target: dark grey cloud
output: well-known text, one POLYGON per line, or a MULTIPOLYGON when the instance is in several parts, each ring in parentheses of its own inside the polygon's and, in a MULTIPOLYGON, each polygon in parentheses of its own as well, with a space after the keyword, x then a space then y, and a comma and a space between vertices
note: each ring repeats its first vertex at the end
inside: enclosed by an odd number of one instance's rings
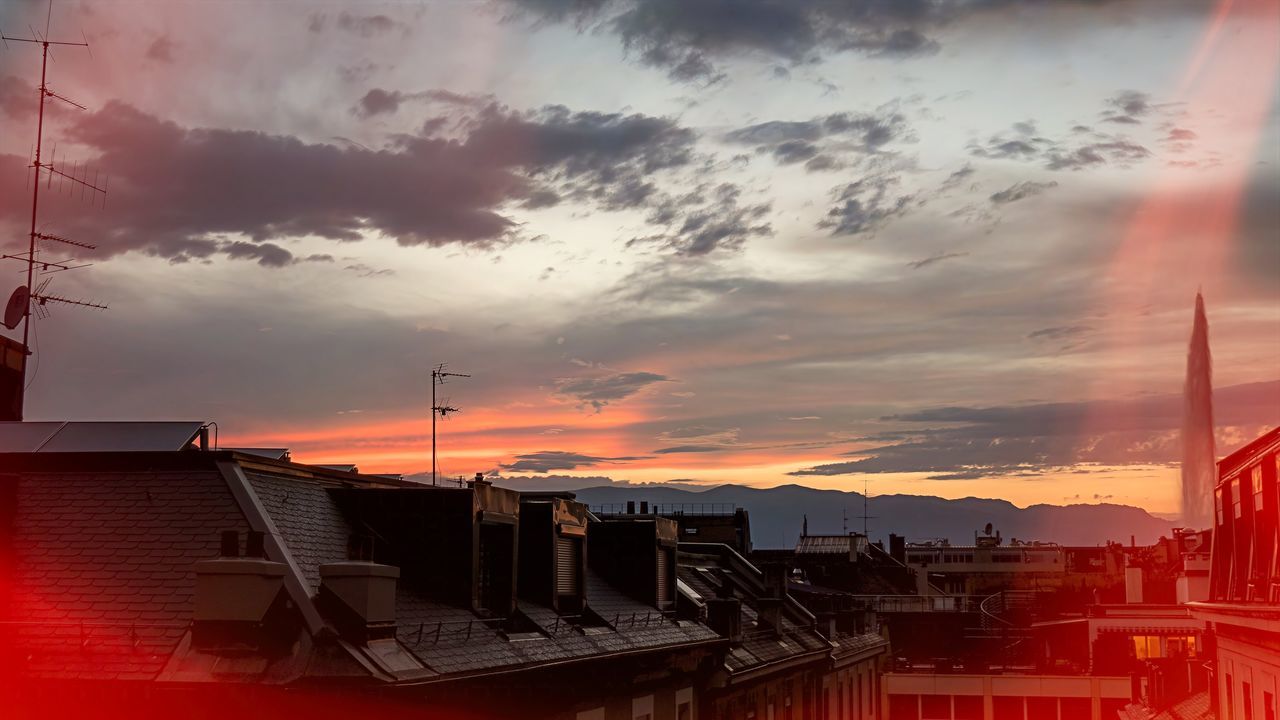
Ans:
MULTIPOLYGON (((726 59, 749 56, 785 63, 776 68, 816 62, 829 53, 852 52, 874 57, 899 58, 931 54, 941 47, 936 37, 947 27, 970 20, 991 24, 1002 22, 999 12, 1049 4, 1042 0, 852 0, 844 3, 825 0, 559 0, 505 0, 541 19, 572 23, 582 30, 600 30, 614 34, 644 64, 663 69, 675 80, 710 82, 724 77, 716 64, 726 59)), ((1108 22, 1115 17, 1104 9, 1135 7, 1184 10, 1187 3, 1148 3, 1141 0, 1063 0, 1055 4, 1060 8, 1076 9, 1083 22, 1108 22)))
POLYGON ((855 236, 873 232, 893 218, 904 215, 915 198, 914 194, 901 194, 898 189, 899 177, 892 175, 872 175, 836 189, 835 194, 836 203, 828 212, 826 217, 817 226, 830 230, 833 236, 855 236))
POLYGON ((538 451, 538 452, 516 455, 513 462, 499 465, 502 469, 517 472, 526 472, 545 473, 558 470, 572 470, 582 467, 591 467, 606 464, 617 464, 649 458, 639 456, 613 457, 601 457, 566 451, 538 451))
POLYGON ((1085 325, 1067 325, 1063 326, 1056 326, 1038 329, 1027 334, 1028 339, 1037 340, 1063 340, 1073 338, 1092 331, 1093 327, 1085 325))
POLYGON ((598 413, 606 406, 634 395, 650 385, 671 380, 667 376, 649 372, 621 372, 602 376, 575 378, 564 378, 556 381, 556 393, 576 400, 583 406, 591 406, 598 413))
POLYGON ((1015 184, 1005 189, 992 194, 989 199, 995 204, 1009 204, 1033 196, 1038 195, 1050 189, 1057 187, 1058 183, 1054 181, 1046 182, 1024 181, 1015 184))
POLYGON ((984 141, 973 141, 968 144, 969 153, 977 157, 1041 163, 1048 170, 1077 170, 1106 165, 1123 167, 1146 159, 1152 155, 1146 147, 1124 136, 1115 135, 1093 134, 1087 142, 1080 143, 1078 138, 1053 139, 1034 134, 1035 126, 1017 122, 1013 133, 996 133, 984 141))
MULTIPOLYGON (((889 432, 867 439, 889 443, 845 454, 856 459, 814 466, 789 473, 796 476, 824 476, 862 473, 927 472, 934 479, 971 479, 996 475, 1034 474, 1082 463, 1113 465, 1175 462, 1179 459, 1183 398, 1178 394, 1134 399, 992 407, 944 407, 885 417, 883 421, 926 425, 924 429, 889 432)), ((1274 409, 1280 405, 1280 380, 1219 388, 1215 392, 1215 419, 1220 431, 1235 427, 1243 431, 1233 435, 1236 444, 1275 425, 1274 409)))
POLYGON ((771 203, 741 203, 741 187, 728 183, 724 183, 713 187, 703 186, 683 195, 664 195, 655 202, 647 219, 651 224, 666 226, 666 232, 632 240, 630 244, 657 243, 683 256, 704 256, 718 250, 738 250, 751 238, 772 236, 774 228, 766 219, 771 209, 771 203))
POLYGON ((156 38, 147 49, 145 56, 147 59, 164 63, 169 63, 173 62, 173 53, 176 47, 175 43, 165 34, 156 38))
POLYGON ((1150 97, 1147 93, 1131 90, 1126 90, 1118 93, 1107 100, 1108 109, 1103 112, 1102 117, 1103 122, 1134 125, 1141 124, 1143 118, 1149 114, 1153 108, 1150 97))
POLYGON ((231 259, 249 259, 256 260, 259 265, 266 267, 282 267, 292 264, 295 259, 292 253, 286 249, 269 242, 255 243, 239 241, 222 245, 220 249, 231 259))
MULTIPOLYGON (((540 208, 569 197, 611 209, 644 200, 646 177, 693 163, 694 133, 669 119, 648 116, 572 111, 559 105, 521 113, 495 104, 465 111, 452 135, 441 134, 441 125, 428 123, 420 134, 399 136, 391 147, 375 150, 348 141, 341 146, 308 143, 294 137, 249 131, 187 128, 113 101, 97 112, 80 116, 68 130, 69 137, 97 155, 90 162, 112 169, 108 211, 81 219, 69 216, 60 229, 100 245, 102 256, 136 249, 172 259, 209 256, 219 235, 244 234, 257 243, 293 236, 314 235, 337 240, 358 240, 366 231, 386 234, 404 245, 460 243, 483 246, 511 240, 516 226, 505 208, 516 203, 540 208)), ((0 188, 7 196, 21 196, 24 158, 0 155, 0 188)), ((11 203, 0 210, 0 223, 21 223, 21 209, 11 203)))
POLYGON ((656 455, 700 453, 721 452, 732 448, 724 446, 716 445, 679 445, 657 449, 652 452, 656 455))
POLYGON ((954 189, 974 176, 977 170, 970 163, 966 163, 964 166, 949 174, 947 178, 942 182, 939 189, 943 191, 954 189))
POLYGON ((407 33, 408 27, 385 15, 358 15, 342 11, 336 18, 335 27, 343 31, 355 34, 367 39, 376 37, 397 30, 407 33))
POLYGON ((948 260, 968 256, 967 252, 950 252, 931 256, 926 258, 908 263, 908 266, 914 269, 919 269, 943 262, 948 260))
POLYGON ((1150 157, 1152 153, 1144 146, 1123 138, 1085 144, 1078 147, 1055 150, 1047 154, 1046 167, 1051 170, 1079 170, 1106 164, 1117 165, 1123 167, 1150 157))
POLYGON ((882 152, 890 142, 914 139, 914 135, 905 115, 892 106, 886 106, 869 113, 837 113, 802 121, 771 121, 750 125, 725 133, 721 139, 731 144, 753 146, 758 153, 771 155, 778 163, 784 165, 805 162, 809 171, 836 169, 845 165, 841 158, 848 156, 863 157, 882 152))

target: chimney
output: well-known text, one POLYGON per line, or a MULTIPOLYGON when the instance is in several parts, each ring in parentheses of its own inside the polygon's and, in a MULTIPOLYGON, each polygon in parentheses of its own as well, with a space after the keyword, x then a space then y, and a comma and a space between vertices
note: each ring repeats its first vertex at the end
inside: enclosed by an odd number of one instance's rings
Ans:
POLYGON ((781 634, 782 627, 781 622, 784 599, 780 597, 759 597, 756 602, 756 607, 758 622, 761 630, 770 630, 775 636, 781 634))
POLYGON ((1133 604, 1140 604, 1144 602, 1143 583, 1143 577, 1144 575, 1142 567, 1125 567, 1125 583, 1126 603, 1133 604))
POLYGON ((787 566, 780 564, 770 564, 763 567, 765 578, 766 591, 772 598, 783 598, 787 593, 787 566))
POLYGON ((626 506, 626 514, 631 515, 635 514, 635 501, 627 501, 626 506))
POLYGON ((649 514, 649 503, 646 501, 640 501, 640 514, 645 515, 649 514))
POLYGON ((193 643, 203 647, 262 647, 269 638, 286 629, 287 623, 269 621, 268 616, 283 609, 285 564, 265 559, 263 533, 251 531, 248 546, 253 555, 239 557, 239 534, 236 530, 221 533, 221 557, 196 562, 195 566, 196 580, 193 615, 193 643))
POLYGON ((727 638, 734 643, 742 641, 741 612, 741 601, 733 597, 706 598, 707 625, 720 636, 727 638))
POLYGON ((372 640, 394 637, 396 628, 396 589, 400 571, 397 567, 362 561, 347 561, 320 565, 321 589, 316 603, 335 622, 341 634, 354 641, 363 643, 372 640))
POLYGON ((830 640, 835 637, 837 630, 837 612, 827 611, 816 614, 817 629, 826 639, 830 640))
POLYGON ((906 560, 905 547, 905 537, 891 533, 889 537, 889 553, 892 558, 901 564, 905 564, 906 560))

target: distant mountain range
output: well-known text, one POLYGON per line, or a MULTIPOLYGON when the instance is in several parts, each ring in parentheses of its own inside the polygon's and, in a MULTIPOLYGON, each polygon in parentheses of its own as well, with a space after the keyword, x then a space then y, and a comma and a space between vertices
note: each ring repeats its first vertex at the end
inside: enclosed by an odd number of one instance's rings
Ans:
MULTIPOLYGON (((1129 544, 1131 536, 1144 545, 1169 534, 1176 525, 1136 507, 1112 504, 1040 505, 1020 508, 1004 500, 969 498, 950 500, 932 496, 884 495, 871 498, 867 504, 868 526, 871 538, 886 540, 890 531, 911 539, 947 538, 954 544, 973 544, 974 534, 990 522, 1006 539, 1053 541, 1066 545, 1097 546, 1111 540, 1129 544)), ((614 486, 585 487, 574 491, 578 500, 592 506, 644 501, 648 503, 739 506, 749 511, 755 548, 781 548, 794 546, 807 514, 810 534, 840 534, 847 513, 849 531, 862 531, 863 499, 862 494, 789 485, 765 489, 728 485, 700 491, 660 486, 614 486)), ((512 482, 513 489, 530 490, 525 483, 512 482)))

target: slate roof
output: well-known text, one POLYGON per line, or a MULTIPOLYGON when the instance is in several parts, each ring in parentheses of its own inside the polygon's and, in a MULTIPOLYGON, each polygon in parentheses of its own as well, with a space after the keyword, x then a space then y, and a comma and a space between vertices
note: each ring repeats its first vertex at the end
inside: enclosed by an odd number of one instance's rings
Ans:
POLYGON ((816 554, 847 555, 851 552, 853 545, 853 537, 848 535, 832 536, 817 536, 807 535, 800 538, 795 549, 795 554, 816 554))
POLYGON ((686 588, 699 596, 693 600, 702 606, 700 599, 716 597, 725 591, 742 600, 742 642, 734 645, 725 657, 725 667, 731 673, 742 673, 785 660, 802 658, 830 652, 832 646, 812 625, 812 621, 794 601, 788 601, 783 608, 780 632, 774 632, 760 623, 757 608, 763 586, 763 575, 728 546, 721 546, 720 553, 680 551, 676 573, 686 588))
POLYGON ((1193 694, 1164 710, 1157 713, 1143 705, 1137 703, 1126 706, 1121 715, 1128 720, 1212 720, 1215 716, 1211 706, 1210 697, 1208 691, 1202 691, 1193 694))
MULTIPOLYGON (((21 460, 22 470, 0 461, 0 504, 14 498, 11 531, 0 506, 0 535, 11 535, 15 556, 8 612, 16 622, 0 622, 0 666, 14 656, 23 677, 57 679, 169 680, 176 667, 204 667, 221 661, 189 648, 197 561, 218 556, 221 531, 245 532, 265 520, 273 527, 279 548, 296 572, 303 591, 292 598, 304 604, 319 591, 319 565, 346 560, 352 525, 336 489, 361 484, 363 480, 299 465, 226 453, 188 452, 156 453, 46 454, 0 455, 21 460), (80 468, 66 471, 45 471, 50 465, 80 468), (216 462, 235 469, 224 476, 216 462)), ((374 661, 393 676, 411 680, 531 666, 628 652, 673 651, 722 640, 703 624, 662 615, 656 608, 629 597, 588 571, 585 582, 589 607, 607 622, 578 622, 522 600, 520 607, 532 632, 508 635, 502 621, 486 621, 467 608, 437 602, 402 584, 397 597, 397 667, 374 661)), ((217 679, 206 673, 186 671, 185 679, 217 679)), ((374 652, 351 648, 351 652, 372 659, 374 652)), ((369 486, 386 486, 373 478, 369 486)))
POLYGON ((168 661, 191 622, 195 561, 217 556, 220 530, 248 530, 246 521, 217 471, 141 471, 110 473, 54 472, 0 477, 0 483, 16 484, 13 533, 14 573, 10 609, 13 622, 4 627, 11 633, 18 673, 32 678, 153 679, 168 661))
MULTIPOLYGON (((521 601, 520 610, 539 630, 512 638, 502 631, 504 621, 481 617, 469 608, 436 601, 402 582, 397 589, 397 640, 435 675, 458 675, 504 668, 513 669, 545 662, 581 659, 620 652, 655 650, 718 640, 718 635, 700 623, 664 618, 655 607, 630 599, 589 571, 586 578, 587 602, 593 611, 615 625, 586 633, 548 608, 521 601)), ((290 552, 314 592, 319 589, 318 565, 347 559, 347 540, 353 529, 338 500, 327 486, 298 478, 278 477, 253 472, 246 474, 265 510, 269 513, 290 552)))

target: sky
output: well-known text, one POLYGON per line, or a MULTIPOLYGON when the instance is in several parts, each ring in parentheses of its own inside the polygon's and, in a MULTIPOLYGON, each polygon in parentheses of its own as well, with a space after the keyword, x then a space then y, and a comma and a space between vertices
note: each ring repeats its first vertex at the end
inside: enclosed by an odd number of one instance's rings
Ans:
MULTIPOLYGON (((779 485, 1007 499, 1019 505, 1115 502, 1176 514, 1182 383, 1196 291, 1208 305, 1220 454, 1280 423, 1280 1, 1269 0, 493 0, 434 2, 56 1, 4 0, 0 20, 4 34, 86 40, 92 48, 55 48, 48 87, 86 108, 48 100, 44 156, 74 176, 108 178, 105 204, 46 180, 38 228, 97 246, 93 252, 48 242, 41 257, 93 265, 50 275, 47 292, 109 304, 104 312, 57 306, 35 324, 28 419, 191 419, 215 421, 222 446, 286 446, 300 462, 356 463, 363 471, 417 473, 431 470, 431 367, 469 374, 439 389, 440 400, 461 409, 438 424, 442 474, 545 478, 548 486, 597 482, 779 485)), ((26 250, 39 47, 10 42, 0 56, 0 238, 8 252, 26 250)))

